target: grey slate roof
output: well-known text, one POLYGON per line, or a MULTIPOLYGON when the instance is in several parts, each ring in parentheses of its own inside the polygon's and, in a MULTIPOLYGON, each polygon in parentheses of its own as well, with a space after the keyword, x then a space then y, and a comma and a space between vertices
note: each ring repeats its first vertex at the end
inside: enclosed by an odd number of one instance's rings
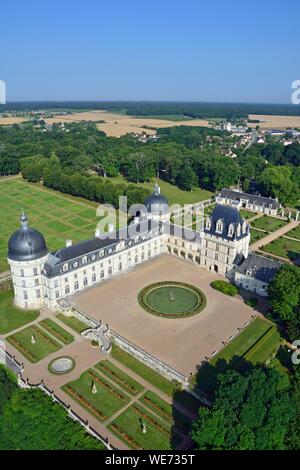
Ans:
POLYGON ((251 253, 250 253, 246 259, 237 267, 236 272, 252 277, 260 281, 268 283, 273 279, 277 271, 283 264, 275 260, 251 253))
POLYGON ((232 207, 219 204, 220 205, 216 205, 210 217, 211 223, 210 228, 204 227, 204 233, 217 236, 227 240, 238 240, 248 235, 249 233, 249 224, 247 224, 246 231, 244 234, 242 231, 243 220, 238 209, 232 207), (217 223, 220 219, 223 223, 223 230, 221 233, 216 231, 217 223), (234 228, 233 237, 228 235, 229 226, 232 224, 234 228), (237 228, 240 223, 241 229, 240 234, 237 233, 237 228))
POLYGON ((45 240, 42 234, 38 231, 28 226, 28 221, 27 216, 23 213, 20 218, 21 224, 21 228, 14 232, 11 236, 8 243, 8 258, 15 261, 31 261, 36 259, 41 258, 46 255, 48 251, 45 240))
POLYGON ((123 240, 125 244, 125 248, 137 244, 144 242, 148 238, 154 238, 159 235, 162 229, 162 225, 152 220, 148 220, 144 219, 137 224, 132 223, 128 226, 109 234, 109 237, 103 239, 96 237, 78 243, 67 247, 62 248, 50 254, 49 259, 45 265, 43 272, 46 277, 53 277, 58 275, 63 272, 62 266, 68 262, 68 272, 83 266, 82 259, 86 255, 88 264, 112 255, 116 250, 116 245, 123 240))
POLYGON ((280 207, 280 206, 279 202, 275 199, 268 197, 261 196, 259 195, 246 193, 233 190, 226 189, 222 189, 220 193, 220 197, 230 199, 232 200, 239 201, 242 199, 246 199, 250 203, 256 205, 264 206, 269 208, 276 209, 280 207))

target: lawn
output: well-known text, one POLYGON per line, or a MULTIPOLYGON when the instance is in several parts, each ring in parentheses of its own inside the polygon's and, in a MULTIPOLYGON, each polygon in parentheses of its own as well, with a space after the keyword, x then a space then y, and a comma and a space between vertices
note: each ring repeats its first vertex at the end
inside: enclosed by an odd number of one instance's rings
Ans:
POLYGON ((256 215, 255 213, 245 210, 241 209, 240 208, 239 212, 242 218, 247 219, 252 217, 256 215))
POLYGON ((272 354, 280 344, 281 339, 276 327, 268 321, 260 318, 256 318, 235 338, 230 341, 222 350, 200 369, 198 375, 194 377, 194 384, 198 389, 207 393, 211 393, 216 385, 217 375, 225 371, 229 367, 233 369, 240 369, 245 367, 245 360, 254 365, 260 363, 264 363, 272 354))
POLYGON ((129 402, 129 397, 118 388, 114 386, 108 381, 90 369, 86 371, 76 380, 68 383, 63 386, 62 389, 81 405, 97 418, 102 421, 111 416, 129 402), (96 386, 96 393, 92 392, 93 384, 96 386))
POLYGON ((279 219, 264 215, 263 216, 257 219, 256 219, 250 223, 251 227, 252 228, 256 228, 264 230, 267 232, 273 232, 278 229, 285 226, 287 222, 284 220, 279 219))
POLYGON ((300 241, 292 240, 284 237, 280 237, 259 249, 263 250, 268 253, 282 257, 293 261, 300 257, 300 241))
POLYGON ((64 329, 60 327, 57 323, 52 320, 47 318, 38 323, 42 327, 46 330, 59 341, 66 345, 72 343, 74 340, 74 336, 73 336, 68 332, 64 329))
POLYGON ((298 225, 298 226, 285 234, 286 236, 298 239, 300 240, 300 225, 298 225))
POLYGON ((0 198, 1 202, 0 215, 0 229, 1 233, 0 252, 0 272, 7 270, 9 267, 6 260, 8 240, 12 233, 20 227, 19 219, 22 207, 27 214, 30 226, 40 231, 44 236, 46 240, 48 248, 52 251, 65 245, 65 240, 70 238, 75 243, 94 236, 95 231, 99 218, 96 214, 96 209, 99 205, 86 200, 65 195, 61 193, 47 188, 43 188, 40 184, 31 184, 20 178, 13 179, 1 180, 0 185, 0 198))
MULTIPOLYGON (((192 204, 209 198, 213 196, 212 192, 202 189, 198 187, 195 187, 192 192, 187 192, 180 189, 178 187, 158 178, 158 183, 161 189, 161 193, 167 198, 170 205, 175 204, 192 204)), ((116 177, 108 178, 115 184, 131 184, 126 181, 122 175, 116 177)), ((155 182, 154 178, 153 181, 148 183, 141 183, 136 185, 146 188, 152 192, 155 182)))
POLYGON ((250 232, 251 236, 250 240, 250 244, 252 244, 267 236, 268 235, 267 232, 261 231, 259 230, 255 230, 255 229, 251 227, 251 231, 250 232))
POLYGON ((117 346, 113 344, 111 355, 118 361, 123 364, 134 372, 166 394, 172 396, 174 392, 179 388, 179 384, 170 381, 165 378, 161 375, 139 361, 132 356, 121 349, 117 346))
POLYGON ((10 291, 0 293, 0 334, 5 334, 18 328, 23 326, 28 323, 34 321, 39 315, 39 311, 33 310, 26 310, 20 309, 14 306, 13 303, 14 294, 12 290, 8 290, 10 291))
POLYGON ((88 328, 88 326, 79 320, 74 316, 67 316, 61 313, 55 316, 57 317, 57 318, 71 328, 78 333, 80 333, 88 328))
POLYGON ((29 361, 34 363, 37 362, 45 357, 61 348, 61 345, 41 329, 35 325, 26 328, 16 333, 11 335, 6 338, 8 342, 9 342, 26 357, 29 361), (32 343, 32 339, 33 337, 36 343, 32 343))
POLYGON ((125 391, 131 395, 136 395, 145 388, 144 387, 124 372, 109 361, 108 360, 101 361, 93 367, 97 369, 113 381, 119 386, 123 388, 125 391))
POLYGON ((172 425, 162 420, 138 405, 134 404, 127 409, 110 424, 108 428, 110 430, 121 440, 132 449, 161 450, 170 450, 177 447, 171 444, 172 438, 172 425), (146 425, 146 433, 142 434, 142 423, 146 425))

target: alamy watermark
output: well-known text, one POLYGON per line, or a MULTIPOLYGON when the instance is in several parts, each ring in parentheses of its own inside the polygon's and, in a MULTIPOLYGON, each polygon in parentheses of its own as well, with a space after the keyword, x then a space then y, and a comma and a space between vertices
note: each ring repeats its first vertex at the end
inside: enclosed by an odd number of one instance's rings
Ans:
POLYGON ((0 80, 0 104, 6 104, 6 83, 2 80, 0 80))
POLYGON ((300 80, 294 80, 292 83, 291 88, 296 91, 292 92, 291 100, 293 104, 298 105, 300 104, 300 80))

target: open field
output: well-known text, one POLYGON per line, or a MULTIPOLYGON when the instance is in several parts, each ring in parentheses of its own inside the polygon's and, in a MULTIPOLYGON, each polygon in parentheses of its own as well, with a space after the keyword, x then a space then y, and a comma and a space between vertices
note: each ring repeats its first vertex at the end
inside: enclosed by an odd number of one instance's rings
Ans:
POLYGON ((279 345, 281 340, 280 335, 276 327, 270 322, 260 318, 256 318, 251 324, 235 338, 207 363, 201 368, 195 377, 196 387, 207 393, 211 393, 216 385, 217 375, 223 372, 229 367, 237 370, 245 367, 246 361, 254 365, 265 362, 269 358, 279 345))
MULTIPOLYGON (((265 115, 249 115, 249 119, 254 120, 260 120, 259 126, 262 128, 268 128, 285 129, 289 127, 294 128, 300 128, 300 116, 287 116, 265 115)), ((249 127, 256 127, 258 123, 249 123, 249 127)))
POLYGON ((78 201, 53 190, 44 190, 41 186, 31 184, 20 178, 0 180, 0 197, 1 201, 0 216, 0 229, 1 233, 0 248, 0 272, 9 269, 6 261, 8 240, 11 234, 20 226, 19 219, 22 208, 28 216, 30 226, 37 229, 44 235, 49 249, 54 250, 63 247, 67 239, 71 239, 75 243, 93 237, 95 232, 96 226, 100 219, 96 215, 96 210, 97 204, 92 205, 87 202, 78 201))
POLYGON ((262 251, 279 256, 283 258, 289 259, 290 261, 294 261, 300 258, 300 241, 292 240, 285 237, 280 237, 268 244, 260 248, 262 251))
POLYGON ((251 228, 255 228, 263 230, 267 232, 272 232, 279 229, 279 228, 284 227, 287 223, 287 221, 276 218, 271 217, 264 215, 262 217, 258 218, 251 222, 250 221, 251 228))
POLYGON ((48 355, 56 351, 61 348, 60 344, 41 329, 35 325, 26 328, 18 332, 13 334, 6 338, 8 342, 9 342, 19 351, 31 362, 35 363, 42 359, 48 355), (36 342, 32 343, 32 338, 34 337, 35 341, 36 342))
POLYGON ((201 119, 190 120, 185 118, 182 120, 174 120, 174 116, 170 116, 170 120, 156 117, 137 117, 109 112, 103 111, 88 111, 86 112, 78 112, 71 115, 61 116, 45 119, 46 122, 50 124, 58 122, 79 122, 84 120, 87 121, 105 121, 105 123, 98 123, 97 125, 98 129, 106 133, 107 136, 119 137, 128 133, 142 133, 143 131, 150 135, 155 133, 155 129, 160 127, 171 127, 180 125, 199 126, 209 126, 209 122, 201 119), (154 129, 145 129, 144 126, 147 126, 154 129))
MULTIPOLYGON (((192 192, 183 191, 176 186, 169 183, 161 179, 157 179, 158 183, 161 189, 161 193, 167 198, 170 205, 175 204, 192 204, 212 197, 213 193, 209 191, 202 189, 198 187, 193 188, 192 192)), ((130 184, 122 175, 118 175, 120 176, 107 178, 113 183, 116 184, 130 184)), ((155 182, 154 180, 150 182, 135 184, 138 186, 144 187, 152 192, 155 182)))
POLYGON ((0 117, 0 125, 11 125, 21 123, 29 120, 29 118, 23 117, 0 117))
POLYGON ((0 293, 0 334, 5 334, 26 324, 35 320, 39 315, 39 311, 29 310, 23 310, 18 308, 13 305, 13 300, 14 296, 13 291, 8 291, 6 292, 0 293))
POLYGON ((108 381, 101 376, 90 369, 85 372, 76 380, 68 383, 61 388, 97 418, 102 421, 111 416, 129 402, 129 397, 118 388, 114 386, 108 381), (93 384, 95 385, 96 389, 95 393, 92 392, 93 384))

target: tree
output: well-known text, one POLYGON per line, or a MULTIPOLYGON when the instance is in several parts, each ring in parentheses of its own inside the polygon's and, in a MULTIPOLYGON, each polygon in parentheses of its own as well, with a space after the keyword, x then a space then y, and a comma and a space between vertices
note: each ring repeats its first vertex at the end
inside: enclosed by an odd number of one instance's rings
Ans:
POLYGON ((275 276, 269 285, 268 292, 272 307, 275 313, 283 320, 292 320, 296 314, 296 308, 300 302, 300 270, 298 266, 284 265, 277 272, 275 276))
POLYGON ((191 167, 187 165, 185 165, 180 168, 178 175, 176 179, 176 183, 179 188, 185 191, 191 191, 196 184, 197 180, 196 174, 195 173, 191 167))
POLYGON ((265 169, 257 179, 258 185, 263 195, 267 196, 271 196, 279 199, 281 203, 294 202, 297 200, 299 191, 296 185, 292 180, 292 171, 289 167, 285 166, 270 166, 265 169))
POLYGON ((272 368, 258 367, 244 374, 231 370, 218 376, 218 380, 213 407, 210 409, 200 408, 199 416, 193 424, 192 437, 198 450, 223 449, 230 450, 262 450, 285 449, 287 445, 287 438, 290 424, 295 415, 296 406, 291 394, 289 384, 284 376, 272 368))

